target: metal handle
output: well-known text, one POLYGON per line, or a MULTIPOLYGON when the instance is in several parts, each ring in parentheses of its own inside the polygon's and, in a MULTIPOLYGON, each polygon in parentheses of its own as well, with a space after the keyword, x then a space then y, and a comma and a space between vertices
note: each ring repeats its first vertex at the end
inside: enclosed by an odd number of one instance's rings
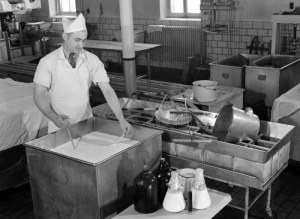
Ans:
POLYGON ((74 149, 76 149, 76 147, 73 141, 73 139, 70 132, 68 127, 66 128, 68 133, 71 140, 71 142, 73 146, 74 149))
POLYGON ((113 142, 111 145, 115 144, 117 141, 125 136, 125 134, 122 135, 115 140, 113 142))

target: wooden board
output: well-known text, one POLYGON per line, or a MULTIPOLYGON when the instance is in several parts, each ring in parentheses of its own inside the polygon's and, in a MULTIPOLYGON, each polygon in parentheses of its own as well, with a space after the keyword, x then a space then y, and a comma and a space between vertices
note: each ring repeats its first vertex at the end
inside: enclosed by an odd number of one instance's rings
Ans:
POLYGON ((193 98, 193 91, 194 90, 190 89, 178 95, 171 97, 171 100, 178 102, 184 103, 184 100, 183 95, 185 95, 188 101, 192 102, 195 105, 200 109, 205 110, 212 112, 219 112, 220 109, 225 105, 229 103, 233 104, 234 107, 239 108, 243 108, 243 95, 244 89, 238 88, 228 87, 222 86, 218 86, 217 95, 217 100, 209 102, 199 102, 193 98))
MULTIPOLYGON (((92 49, 108 51, 117 51, 121 52, 122 50, 122 42, 111 41, 93 40, 86 40, 84 47, 86 49, 92 49)), ((160 44, 152 44, 140 43, 136 43, 134 44, 135 52, 145 52, 163 46, 160 44)), ((55 44, 52 46, 59 47, 63 44, 61 43, 57 43, 59 44, 55 44)))

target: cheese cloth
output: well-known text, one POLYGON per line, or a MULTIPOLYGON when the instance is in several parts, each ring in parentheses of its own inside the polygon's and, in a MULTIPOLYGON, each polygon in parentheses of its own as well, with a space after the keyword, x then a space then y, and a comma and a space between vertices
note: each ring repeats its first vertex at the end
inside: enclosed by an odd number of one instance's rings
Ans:
POLYGON ((42 135, 43 133, 47 133, 47 119, 39 110, 36 106, 33 100, 33 83, 28 83, 16 82, 9 78, 4 79, 0 79, 0 131, 0 150, 4 150, 16 145, 35 139, 38 135, 42 135))
POLYGON ((295 126, 295 129, 293 134, 291 138, 290 151, 290 159, 298 161, 300 161, 300 145, 299 147, 300 141, 300 83, 293 88, 276 99, 273 104, 271 117, 271 121, 295 126))
POLYGON ((274 101, 272 109, 271 120, 273 122, 277 122, 282 118, 292 115, 300 109, 300 84, 283 94, 274 101))

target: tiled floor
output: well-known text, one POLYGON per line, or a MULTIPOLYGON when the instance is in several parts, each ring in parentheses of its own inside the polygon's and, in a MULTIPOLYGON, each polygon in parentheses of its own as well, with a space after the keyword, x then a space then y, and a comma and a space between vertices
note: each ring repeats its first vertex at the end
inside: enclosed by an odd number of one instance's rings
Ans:
MULTIPOLYGON (((300 219, 300 173, 298 165, 290 164, 288 168, 276 179, 272 186, 272 191, 271 206, 276 219, 300 219)), ((0 218, 7 219, 13 219, 17 218, 24 219, 30 219, 34 218, 32 199, 30 191, 30 185, 28 183, 16 188, 10 189, 0 192, 0 218)), ((231 187, 227 184, 212 180, 207 180, 206 182, 209 188, 216 189, 231 194, 232 198, 232 203, 243 206, 244 189, 236 186, 231 187)), ((249 219, 259 219, 268 218, 265 210, 266 194, 264 194, 249 211, 249 219)), ((229 207, 226 207, 216 215, 213 219, 243 219, 243 211, 229 207)), ((250 189, 250 196, 253 197, 260 190, 250 189)))

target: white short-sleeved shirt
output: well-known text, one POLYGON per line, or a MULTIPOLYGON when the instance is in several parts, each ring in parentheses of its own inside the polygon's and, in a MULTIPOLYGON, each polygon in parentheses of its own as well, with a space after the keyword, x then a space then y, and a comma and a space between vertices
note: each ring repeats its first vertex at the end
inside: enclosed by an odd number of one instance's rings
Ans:
MULTIPOLYGON (((42 58, 39 63, 36 70, 34 77, 34 82, 43 85, 49 89, 53 88, 55 83, 57 71, 59 67, 67 68, 71 68, 68 62, 64 55, 63 48, 61 47, 42 58)), ((88 69, 90 73, 90 79, 95 85, 99 82, 109 82, 109 78, 103 64, 97 56, 83 49, 79 55, 77 62, 76 68, 84 67, 88 69)))

